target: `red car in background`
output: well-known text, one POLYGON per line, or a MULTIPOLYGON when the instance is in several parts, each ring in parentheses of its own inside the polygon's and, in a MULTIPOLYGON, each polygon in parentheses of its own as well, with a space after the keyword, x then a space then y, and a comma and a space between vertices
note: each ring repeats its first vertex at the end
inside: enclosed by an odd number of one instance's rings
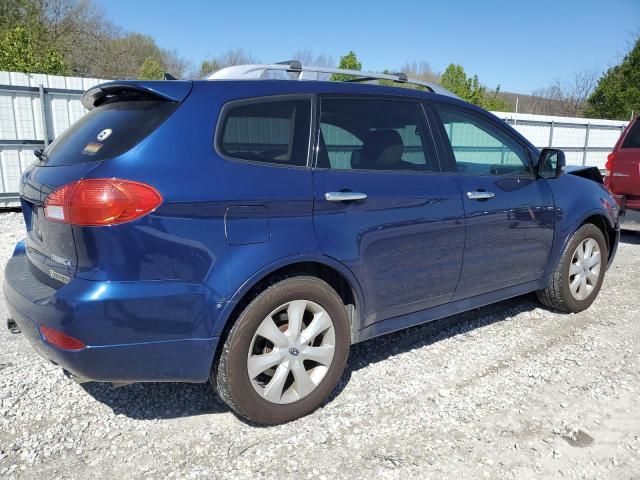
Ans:
POLYGON ((605 167, 607 171, 605 183, 612 193, 618 197, 622 209, 640 211, 640 117, 635 117, 622 133, 615 146, 613 152, 609 154, 605 167))

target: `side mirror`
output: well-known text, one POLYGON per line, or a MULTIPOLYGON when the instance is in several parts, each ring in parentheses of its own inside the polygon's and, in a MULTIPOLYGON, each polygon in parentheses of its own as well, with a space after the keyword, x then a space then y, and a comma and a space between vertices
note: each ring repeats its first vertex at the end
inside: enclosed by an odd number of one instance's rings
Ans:
POLYGON ((537 167, 537 173, 539 177, 544 178, 551 179, 560 177, 564 172, 566 163, 564 151, 551 148, 544 148, 541 152, 537 167))

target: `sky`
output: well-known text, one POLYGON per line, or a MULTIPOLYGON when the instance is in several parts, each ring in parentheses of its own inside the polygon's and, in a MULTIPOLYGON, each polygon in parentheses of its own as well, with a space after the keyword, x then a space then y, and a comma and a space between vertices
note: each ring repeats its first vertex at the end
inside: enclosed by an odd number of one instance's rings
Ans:
POLYGON ((162 48, 173 50, 198 66, 203 59, 217 56, 229 49, 241 48, 260 61, 273 62, 290 59, 295 51, 303 49, 330 56, 336 61, 351 49, 355 51, 365 70, 380 71, 398 71, 406 61, 427 61, 435 71, 443 71, 449 63, 460 63, 468 74, 477 74, 481 82, 493 89, 499 84, 503 91, 529 93, 534 89, 547 86, 555 79, 570 81, 576 72, 595 70, 600 72, 620 61, 640 31, 640 0, 485 0, 352 1, 344 0, 251 1, 241 0, 98 0, 110 20, 123 29, 151 35, 162 48))

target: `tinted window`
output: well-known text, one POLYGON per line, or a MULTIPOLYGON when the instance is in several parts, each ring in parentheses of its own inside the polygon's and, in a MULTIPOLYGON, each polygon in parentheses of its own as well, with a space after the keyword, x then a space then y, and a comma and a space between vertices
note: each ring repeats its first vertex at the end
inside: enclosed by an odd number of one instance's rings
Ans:
POLYGON ((522 145, 486 120, 475 115, 443 107, 436 107, 444 124, 456 162, 457 172, 462 173, 484 175, 531 175, 527 154, 522 145))
POLYGON ((245 103, 231 108, 226 115, 219 141, 219 147, 222 153, 229 157, 247 160, 289 165, 303 166, 307 164, 307 156, 309 140, 311 100, 294 100, 270 101, 262 99, 253 103, 245 103))
POLYGON ((631 127, 626 135, 621 148, 640 148, 640 117, 635 120, 635 122, 631 127))
POLYGON ((72 164, 106 160, 126 152, 151 132, 175 109, 178 104, 174 102, 162 101, 116 101, 93 109, 71 126, 47 148, 45 164, 49 166, 68 165, 72 164))
POLYGON ((317 164, 319 168, 371 170, 391 170, 440 171, 434 155, 429 154, 427 148, 428 143, 422 109, 418 103, 387 100, 367 99, 323 99, 321 103, 320 140, 317 164))

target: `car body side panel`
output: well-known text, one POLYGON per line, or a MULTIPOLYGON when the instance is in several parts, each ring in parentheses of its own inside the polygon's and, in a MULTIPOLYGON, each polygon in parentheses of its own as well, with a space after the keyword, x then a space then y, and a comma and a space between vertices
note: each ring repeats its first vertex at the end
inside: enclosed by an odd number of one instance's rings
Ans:
POLYGON ((553 199, 546 180, 525 177, 515 178, 511 177, 460 175, 461 190, 465 192, 483 190, 494 193, 495 197, 482 202, 465 198, 466 238, 463 270, 454 298, 456 300, 540 279, 550 256, 554 232, 554 218, 553 199))
POLYGON ((230 299, 246 280, 263 267, 280 258, 319 251, 312 224, 313 188, 311 169, 304 167, 273 166, 260 163, 222 159, 215 151, 213 145, 215 126, 223 104, 236 98, 219 92, 205 84, 196 83, 192 93, 178 110, 150 136, 124 155, 106 162, 91 173, 92 177, 117 177, 149 183, 163 195, 164 202, 155 212, 135 222, 106 229, 75 228, 79 261, 78 276, 92 280, 179 280, 205 283, 223 299, 230 299), (249 221, 260 223, 260 231, 253 234, 243 230, 242 216, 230 219, 229 212, 251 212, 249 221), (102 254, 109 256, 108 266, 96 265, 93 259, 102 254), (200 128, 191 128, 195 122, 200 128))
POLYGON ((367 306, 361 313, 364 325, 449 302, 459 280, 464 244, 464 215, 459 189, 452 175, 319 169, 314 172, 316 192, 314 222, 322 252, 346 265, 358 278, 363 289, 367 306), (354 202, 329 202, 324 197, 326 192, 346 190, 367 193, 367 200, 354 202))

